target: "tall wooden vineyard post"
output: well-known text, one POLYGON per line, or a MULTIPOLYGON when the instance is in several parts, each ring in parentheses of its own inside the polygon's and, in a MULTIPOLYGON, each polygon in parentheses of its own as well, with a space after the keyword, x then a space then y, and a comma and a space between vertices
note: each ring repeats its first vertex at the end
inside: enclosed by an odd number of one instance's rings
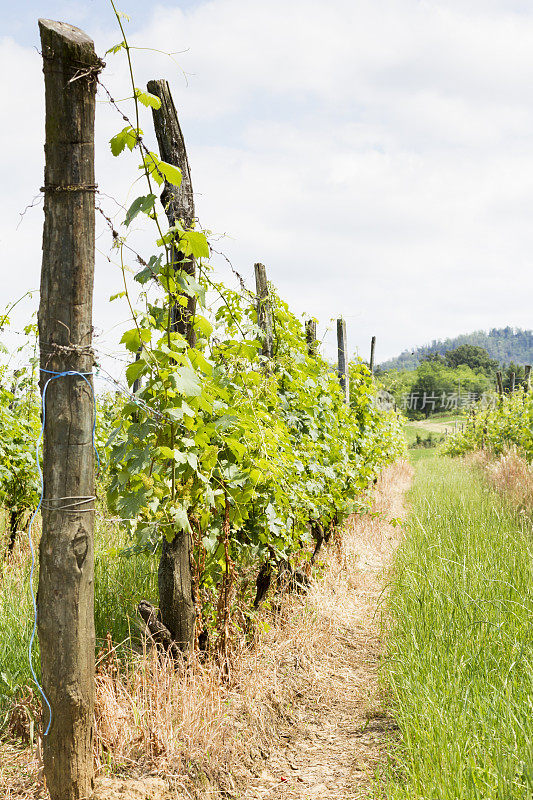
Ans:
MULTIPOLYGON (((163 535, 161 558, 158 571, 159 601, 162 622, 166 625, 175 641, 184 653, 194 645, 196 616, 191 560, 191 538, 186 531, 178 531, 171 542, 163 535)), ((148 91, 160 98, 162 106, 158 109, 152 109, 155 131, 162 160, 178 167, 182 175, 181 185, 177 187, 166 182, 161 198, 171 227, 180 221, 186 229, 192 226, 195 216, 194 197, 190 170, 184 138, 168 83, 164 80, 150 80, 147 85, 148 91)), ((187 306, 183 307, 176 303, 172 309, 172 328, 184 336, 190 346, 194 347, 196 339, 193 325, 196 303, 195 296, 189 296, 187 306)), ((195 278, 196 266, 194 257, 185 255, 179 248, 179 243, 172 248, 172 261, 175 272, 195 278)))
POLYGON ((510 379, 510 393, 514 393, 515 389, 516 380, 516 376, 515 372, 511 372, 510 379))
POLYGON ((374 372, 374 362, 375 354, 376 336, 372 336, 371 340, 371 344, 370 359, 369 366, 371 374, 375 373, 374 372))
POLYGON ((531 373, 531 365, 525 365, 524 385, 524 389, 525 393, 530 391, 531 373))
POLYGON ((317 329, 316 320, 311 319, 306 321, 305 326, 306 336, 307 350, 309 356, 314 358, 317 353, 317 329))
POLYGON ((39 19, 45 80, 46 116, 43 253, 39 315, 39 337, 42 393, 46 385, 43 455, 44 490, 38 597, 38 625, 43 689, 51 705, 51 727, 43 742, 44 769, 51 800, 79 800, 90 796, 93 784, 94 652, 94 459, 93 440, 94 404, 92 392, 92 305, 95 239, 94 126, 96 77, 103 65, 95 54, 93 42, 83 31, 64 23, 39 19), (53 377, 67 370, 87 374, 53 377))
POLYGON ((502 372, 500 371, 496 371, 497 388, 500 399, 501 401, 503 398, 504 390, 503 385, 502 372))
POLYGON ((262 352, 265 357, 272 359, 274 354, 273 314, 269 292, 266 270, 265 266, 261 263, 255 263, 254 267, 256 288, 258 325, 263 332, 263 343, 262 352))
POLYGON ((340 318, 337 321, 337 338, 338 360, 338 375, 341 387, 344 393, 346 403, 349 404, 350 398, 348 360, 348 355, 346 329, 346 324, 344 319, 340 318))

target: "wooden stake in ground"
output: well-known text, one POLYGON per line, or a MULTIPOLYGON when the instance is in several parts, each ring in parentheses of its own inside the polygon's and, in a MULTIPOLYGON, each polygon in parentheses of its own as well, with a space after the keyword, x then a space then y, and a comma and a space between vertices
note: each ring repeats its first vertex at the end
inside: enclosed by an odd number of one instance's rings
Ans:
MULTIPOLYGON (((92 306, 95 226, 94 143, 95 94, 97 75, 103 65, 95 55, 93 41, 82 31, 65 23, 39 20, 45 81, 46 117, 43 254, 39 315, 40 369, 58 373, 71 370, 87 374, 86 379, 77 375, 54 378, 47 386, 43 457, 44 492, 38 597, 38 622, 43 688, 52 708, 51 727, 43 742, 45 775, 52 800, 78 800, 91 795, 93 780, 94 653, 94 576, 93 553, 94 507, 94 454, 92 438, 94 407, 92 392, 92 306)), ((41 371, 41 392, 52 374, 41 371)), ((49 722, 44 711, 44 727, 49 722)))
MULTIPOLYGON (((152 110, 154 123, 161 159, 179 168, 183 177, 179 188, 166 182, 161 197, 170 227, 181 221, 186 230, 191 227, 195 218, 195 207, 190 168, 184 139, 169 86, 167 80, 150 80, 147 85, 147 90, 161 99, 161 108, 152 110)), ((185 337, 192 347, 195 343, 195 334, 191 321, 195 313, 196 301, 195 297, 189 297, 187 307, 176 304, 173 309, 173 328, 185 337)), ((179 245, 172 250, 172 260, 175 270, 196 278, 196 264, 193 256, 187 256, 179 250, 179 245)))
POLYGON ((512 372, 510 376, 510 393, 514 393, 515 390, 516 376, 515 372, 512 372))
MULTIPOLYGON (((182 651, 188 651, 194 645, 196 615, 191 562, 191 539, 186 531, 178 531, 170 543, 164 535, 162 542, 162 553, 158 572, 159 600, 161 619, 182 651)), ((194 198, 189 164, 184 139, 168 83, 164 80, 148 81, 147 90, 161 99, 161 109, 152 109, 155 129, 162 160, 178 167, 183 175, 180 187, 165 183, 162 199, 170 227, 180 221, 186 230, 192 226, 195 215, 194 198)), ((189 297, 187 307, 175 304, 172 310, 172 329, 182 334, 192 348, 195 344, 195 334, 192 322, 195 313, 196 303, 195 297, 189 297)), ((196 267, 194 258, 181 252, 178 245, 172 248, 172 260, 175 270, 195 279, 196 267)))
POLYGON ((371 374, 375 373, 374 372, 374 362, 375 352, 376 336, 372 336, 371 341, 370 361, 369 366, 371 374))
POLYGON ((256 286, 258 325, 264 333, 262 353, 268 358, 272 358, 274 353, 273 318, 267 278, 266 269, 264 265, 258 262, 254 266, 256 286))
POLYGON ((305 326, 307 347, 308 355, 313 358, 316 357, 317 351, 317 329, 316 320, 311 319, 306 321, 305 326))
POLYGON ((530 389, 531 371, 531 365, 525 365, 524 387, 524 389, 527 393, 530 389))
POLYGON ((337 320, 338 365, 338 377, 345 396, 346 403, 349 403, 350 396, 349 391, 348 353, 347 347, 346 324, 342 317, 337 320))
POLYGON ((499 397, 502 398, 504 393, 503 384, 502 374, 501 370, 496 372, 497 386, 499 397))

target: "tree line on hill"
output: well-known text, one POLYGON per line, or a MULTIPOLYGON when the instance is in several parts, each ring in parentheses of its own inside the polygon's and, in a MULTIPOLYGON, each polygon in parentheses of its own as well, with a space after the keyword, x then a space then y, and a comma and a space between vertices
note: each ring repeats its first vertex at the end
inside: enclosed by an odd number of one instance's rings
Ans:
POLYGON ((448 352, 457 349, 463 345, 471 345, 483 348, 488 354, 490 358, 505 366, 509 366, 511 363, 520 365, 531 364, 533 360, 533 331, 508 326, 504 328, 494 328, 487 332, 481 330, 442 340, 435 340, 430 344, 412 350, 406 350, 397 357, 381 363, 379 368, 383 371, 388 371, 394 369, 402 369, 415 370, 423 360, 432 355, 444 355, 448 352))
POLYGON ((436 413, 457 412, 481 400, 489 398, 495 389, 497 371, 502 370, 504 391, 510 391, 514 373, 515 386, 523 383, 525 376, 524 365, 513 362, 503 365, 490 355, 484 347, 470 344, 463 344, 442 354, 438 352, 428 352, 421 356, 419 365, 414 369, 394 369, 384 370, 382 366, 376 370, 376 377, 383 389, 393 395, 395 401, 410 418, 428 417, 436 413))

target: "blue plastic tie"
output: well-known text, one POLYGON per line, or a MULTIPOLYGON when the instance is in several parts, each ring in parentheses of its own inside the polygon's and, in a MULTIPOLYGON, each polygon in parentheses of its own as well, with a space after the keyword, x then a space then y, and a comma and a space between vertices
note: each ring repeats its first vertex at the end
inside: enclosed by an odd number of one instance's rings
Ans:
POLYGON ((48 386, 52 381, 64 376, 78 376, 83 378, 91 390, 94 407, 94 418, 92 432, 92 441, 97 460, 98 470, 100 466, 100 459, 95 444, 96 414, 96 399, 93 387, 87 379, 93 372, 82 373, 72 370, 61 372, 55 372, 50 370, 43 369, 39 370, 52 376, 44 383, 41 401, 42 415, 42 423, 36 445, 36 461, 41 487, 39 502, 31 517, 28 530, 28 535, 31 553, 30 590, 34 612, 34 623, 28 650, 30 670, 35 683, 49 711, 49 720, 44 736, 48 735, 52 719, 52 711, 50 703, 41 685, 38 680, 33 667, 32 658, 33 645, 37 628, 37 609, 36 600, 33 588, 33 579, 35 564, 35 555, 31 533, 34 520, 42 505, 44 497, 44 481, 39 459, 40 447, 44 433, 46 414, 45 400, 48 386))

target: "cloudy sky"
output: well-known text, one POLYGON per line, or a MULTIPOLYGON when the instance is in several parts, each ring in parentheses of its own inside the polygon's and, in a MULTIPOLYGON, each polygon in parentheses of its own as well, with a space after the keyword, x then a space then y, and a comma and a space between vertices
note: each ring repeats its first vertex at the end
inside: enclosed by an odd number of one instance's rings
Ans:
MULTIPOLYGON (((217 243, 252 286, 253 262, 266 263, 270 277, 295 311, 318 317, 322 335, 338 315, 347 320, 350 350, 367 356, 371 334, 378 337, 378 361, 429 340, 495 326, 532 327, 533 236, 533 3, 519 0, 219 0, 152 3, 147 0, 118 0, 119 9, 132 17, 126 28, 133 44, 177 53, 173 58, 142 49, 135 52, 138 86, 155 76, 169 79, 187 142, 201 224, 224 237, 217 243)), ((42 204, 28 210, 19 226, 20 213, 40 192, 43 164, 43 88, 36 17, 42 16, 77 24, 94 38, 99 55, 120 39, 108 0, 26 0, 21 4, 1 0, 0 76, 3 113, 1 141, 0 245, 3 265, 2 306, 40 283, 42 204)), ((98 104, 97 177, 101 191, 124 202, 136 196, 134 158, 113 159, 106 143, 122 122, 104 101, 98 104)), ((110 237, 101 231, 95 288, 95 321, 104 348, 117 353, 116 334, 128 313, 106 299, 121 287, 119 271, 105 258, 110 237)), ((129 94, 123 58, 109 55, 102 80, 117 98, 129 94)), ((25 303, 13 320, 20 325, 31 306, 25 303)), ((151 122, 148 112, 142 124, 149 141, 151 122)), ((332 333, 326 335, 326 354, 333 354, 332 333)), ((107 209, 122 216, 111 200, 102 198, 107 209)))

